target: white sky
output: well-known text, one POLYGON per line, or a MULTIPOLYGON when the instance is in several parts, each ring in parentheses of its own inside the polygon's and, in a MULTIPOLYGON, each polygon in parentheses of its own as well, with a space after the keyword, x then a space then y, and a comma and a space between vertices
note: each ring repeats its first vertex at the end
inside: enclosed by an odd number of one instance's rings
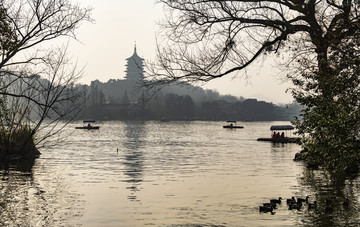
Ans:
MULTIPOLYGON (((157 30, 157 22, 163 15, 161 5, 155 5, 154 0, 80 0, 81 6, 89 6, 93 8, 92 17, 96 23, 85 23, 77 30, 76 34, 80 42, 70 42, 70 52, 73 58, 76 60, 79 67, 85 67, 85 76, 81 79, 81 83, 88 84, 92 81, 97 79, 103 82, 113 79, 124 79, 126 59, 132 55, 135 41, 138 55, 146 60, 153 60, 155 52, 155 34, 157 30)), ((201 87, 208 89, 213 89, 224 95, 229 94, 236 96, 242 96, 246 98, 254 98, 275 103, 289 103, 293 101, 292 96, 284 91, 291 85, 288 83, 284 84, 272 64, 268 62, 264 62, 248 69, 249 80, 245 80, 238 77, 234 78, 230 76, 214 80, 201 87)))

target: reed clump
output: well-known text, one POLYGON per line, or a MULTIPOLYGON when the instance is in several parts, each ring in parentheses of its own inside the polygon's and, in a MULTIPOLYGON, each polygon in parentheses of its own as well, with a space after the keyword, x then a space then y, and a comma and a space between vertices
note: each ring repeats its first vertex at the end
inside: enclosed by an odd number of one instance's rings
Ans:
POLYGON ((40 154, 38 150, 35 145, 33 133, 32 129, 27 125, 20 126, 0 126, 0 161, 7 161, 25 159, 33 159, 37 158, 40 154))

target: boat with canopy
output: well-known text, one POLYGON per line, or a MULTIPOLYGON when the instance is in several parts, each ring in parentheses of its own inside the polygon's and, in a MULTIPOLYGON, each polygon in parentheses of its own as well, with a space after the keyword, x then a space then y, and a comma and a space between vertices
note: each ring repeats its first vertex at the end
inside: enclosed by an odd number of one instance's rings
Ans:
POLYGON ((232 129, 241 128, 245 128, 242 126, 236 125, 237 122, 233 120, 229 120, 225 122, 227 122, 227 125, 224 125, 223 128, 228 128, 232 129))
POLYGON ((296 137, 292 137, 288 136, 291 135, 291 130, 294 130, 294 127, 291 125, 274 125, 270 127, 270 129, 272 132, 272 134, 270 138, 259 138, 256 140, 261 141, 268 141, 276 143, 300 143, 300 138, 296 137))

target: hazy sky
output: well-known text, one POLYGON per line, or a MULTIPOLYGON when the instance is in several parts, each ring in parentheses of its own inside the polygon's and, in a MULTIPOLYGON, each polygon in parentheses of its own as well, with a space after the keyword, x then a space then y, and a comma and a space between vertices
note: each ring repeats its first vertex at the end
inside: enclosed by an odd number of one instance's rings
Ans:
MULTIPOLYGON (((151 0, 80 0, 81 6, 91 6, 93 10, 92 18, 96 21, 93 24, 89 23, 84 23, 77 31, 77 37, 81 43, 75 42, 70 42, 70 49, 72 57, 78 62, 78 66, 85 66, 85 75, 80 82, 86 84, 97 79, 103 82, 113 79, 124 79, 126 59, 132 55, 136 43, 138 55, 146 60, 153 60, 155 52, 155 36, 157 29, 157 22, 163 17, 162 6, 156 4, 151 0)), ((275 70, 270 61, 252 67, 248 69, 248 73, 251 77, 247 80, 230 76, 214 80, 201 87, 216 90, 223 95, 228 94, 278 103, 289 103, 293 100, 290 94, 284 92, 290 85, 290 83, 284 83, 279 76, 279 72, 275 70)))

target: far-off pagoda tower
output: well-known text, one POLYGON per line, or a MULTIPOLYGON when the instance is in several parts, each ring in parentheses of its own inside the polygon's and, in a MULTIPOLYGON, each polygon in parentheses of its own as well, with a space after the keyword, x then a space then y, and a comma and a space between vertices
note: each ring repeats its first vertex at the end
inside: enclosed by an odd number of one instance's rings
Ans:
POLYGON ((144 66, 143 63, 144 59, 138 56, 136 50, 136 44, 134 47, 134 52, 132 56, 126 59, 127 60, 126 69, 126 75, 125 79, 128 80, 139 81, 143 81, 144 73, 144 69, 143 71, 144 66))

